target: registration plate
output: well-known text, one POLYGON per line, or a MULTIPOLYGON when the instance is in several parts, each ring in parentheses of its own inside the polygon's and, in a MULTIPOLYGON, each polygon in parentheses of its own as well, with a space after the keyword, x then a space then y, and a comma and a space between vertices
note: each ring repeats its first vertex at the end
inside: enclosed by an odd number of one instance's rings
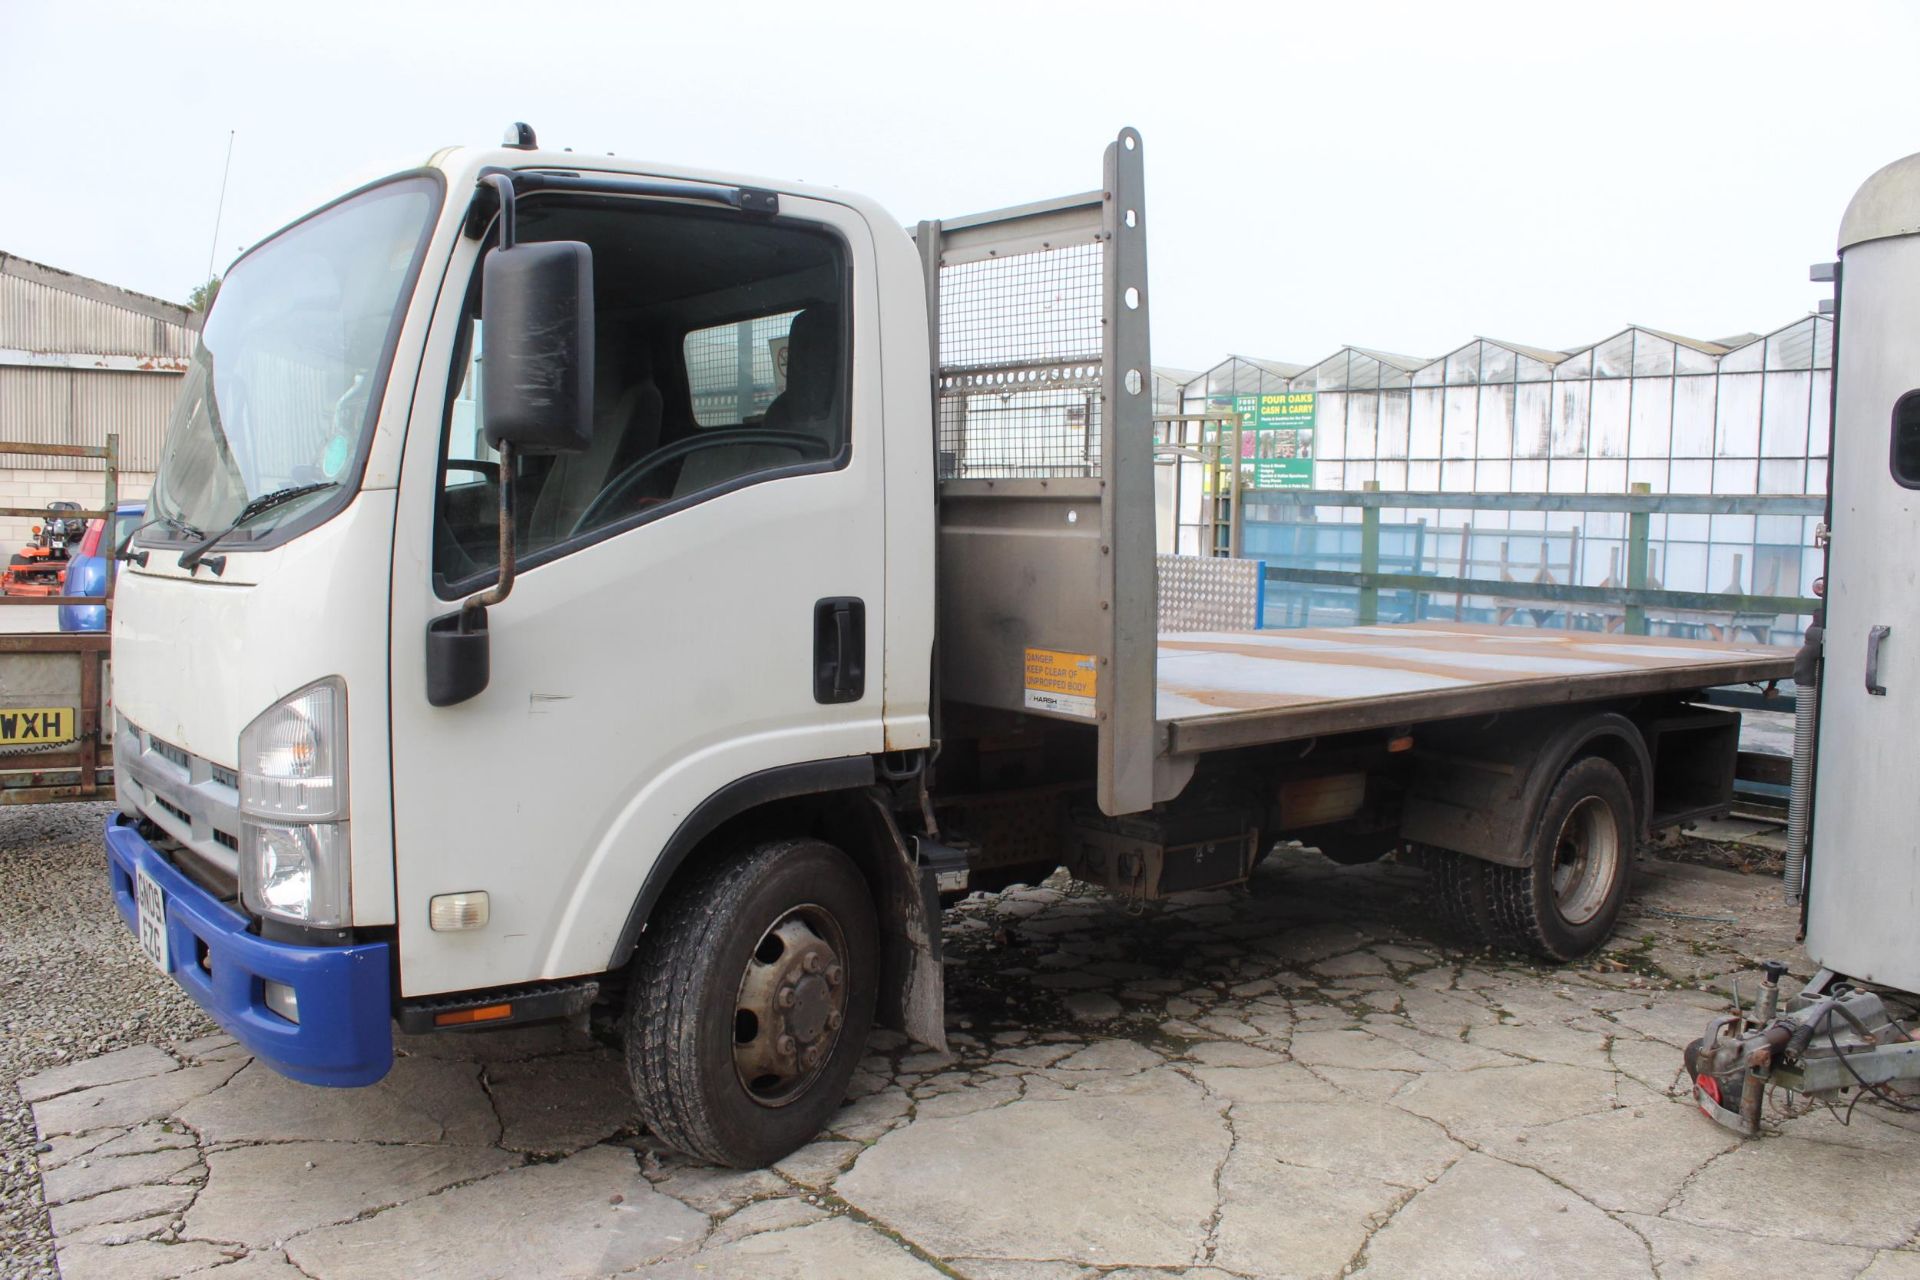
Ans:
POLYGON ((164 894, 155 880, 143 870, 136 870, 137 933, 139 945, 143 953, 163 972, 170 972, 168 940, 166 925, 164 894))
POLYGON ((77 721, 74 708, 0 708, 0 745, 21 745, 65 742, 74 738, 77 721))

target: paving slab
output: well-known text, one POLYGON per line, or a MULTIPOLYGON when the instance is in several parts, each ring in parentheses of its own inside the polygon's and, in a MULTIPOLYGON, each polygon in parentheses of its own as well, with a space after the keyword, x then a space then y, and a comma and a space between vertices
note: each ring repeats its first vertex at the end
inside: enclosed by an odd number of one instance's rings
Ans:
POLYGON ((290 1241, 287 1258, 304 1273, 332 1280, 382 1280, 396 1276, 472 1280, 539 1275, 545 1277, 591 1277, 635 1268, 690 1250, 704 1239, 710 1226, 707 1217, 653 1188, 642 1178, 632 1151, 602 1145, 552 1163, 520 1168, 420 1199, 352 1223, 320 1229, 290 1241))
POLYGON ((1270 1276, 1336 1276, 1364 1244, 1377 1224, 1412 1194, 1408 1190, 1371 1178, 1290 1165, 1236 1149, 1221 1172, 1221 1212, 1212 1242, 1211 1261, 1240 1275, 1270 1276))
POLYGON ((574 1152, 621 1132, 639 1129, 640 1123, 623 1061, 612 1053, 600 1048, 591 1052, 507 1061, 484 1068, 484 1083, 502 1127, 500 1144, 511 1150, 548 1154, 574 1152))
POLYGON ((1755 1280, 1757 1258, 1764 1258, 1764 1272, 1801 1280, 1854 1280, 1864 1274, 1876 1256, 1871 1249, 1778 1238, 1758 1241, 1748 1233, 1702 1227, 1668 1218, 1626 1214, 1619 1219, 1649 1242, 1661 1280, 1755 1280))
POLYGON ((1018 1103, 957 1118, 924 1121, 881 1138, 835 1185, 835 1192, 850 1204, 939 1255, 1063 1260, 1106 1265, 1178 1266, 1193 1262, 1215 1208, 1214 1177, 1230 1141, 1219 1107, 1203 1099, 1158 1092, 1018 1103))
POLYGON ((1571 1067, 1554 1063, 1525 1063, 1466 1071, 1442 1071, 1423 1074, 1394 1095, 1393 1104, 1441 1123, 1450 1133, 1479 1142, 1488 1142, 1521 1127, 1541 1125, 1613 1107, 1616 1095, 1616 1077, 1609 1072, 1571 1067))
POLYGON ((633 1274, 645 1280, 825 1280, 938 1280, 942 1273, 888 1238, 847 1218, 839 1217, 810 1226, 752 1236, 703 1251, 697 1260, 683 1260, 647 1267, 633 1274))
POLYGON ((271 1248, 309 1230, 339 1223, 519 1165, 520 1157, 492 1148, 443 1145, 421 1146, 327 1142, 292 1142, 222 1149, 209 1152, 207 1188, 185 1216, 185 1237, 271 1248))
POLYGON ((1367 1244, 1364 1261, 1354 1274, 1379 1280, 1416 1276, 1438 1280, 1526 1276, 1535 1280, 1639 1280, 1652 1274, 1651 1253, 1640 1235, 1539 1173, 1472 1153, 1455 1164, 1431 1187, 1413 1196, 1367 1244))
POLYGON ((234 1062, 223 1062, 177 1070, 60 1094, 33 1106, 35 1125, 42 1139, 57 1135, 74 1134, 109 1127, 126 1127, 175 1115, 194 1101, 226 1085, 245 1064, 234 1062))
POLYGON ((22 1100, 29 1103, 41 1102, 64 1093, 147 1077, 175 1070, 181 1064, 156 1045, 140 1045, 52 1068, 23 1079, 18 1086, 22 1100))
POLYGON ((44 1199, 47 1204, 56 1205, 87 1198, 111 1191, 138 1186, 179 1181, 180 1175, 201 1170, 201 1152, 188 1146, 140 1154, 112 1157, 94 1154, 43 1172, 44 1199))
POLYGON ((1661 1212, 1686 1183, 1711 1161, 1738 1146, 1741 1139, 1698 1115, 1690 1105, 1652 1099, 1645 1105, 1620 1107, 1486 1138, 1485 1150, 1503 1159, 1538 1169, 1605 1210, 1655 1214, 1661 1212))
POLYGON ((474 1063, 419 1057, 397 1057, 389 1074, 377 1084, 361 1089, 317 1089, 286 1079, 259 1063, 250 1063, 223 1088, 179 1108, 178 1116, 208 1143, 256 1141, 373 1141, 425 1143, 490 1144, 500 1136, 500 1123, 480 1082, 480 1067, 474 1063))
POLYGON ((1895 1248, 1913 1240, 1920 1227, 1920 1163, 1876 1157, 1854 1146, 1780 1135, 1746 1142, 1704 1168, 1682 1191, 1668 1215, 1681 1221, 1760 1235, 1866 1247, 1895 1248))
MULTIPOLYGON (((58 1252, 61 1280, 166 1280, 230 1262, 230 1255, 215 1245, 196 1242, 165 1243, 151 1240, 134 1240, 116 1246, 75 1241, 62 1244, 58 1252)), ((220 1280, 239 1280, 223 1269, 220 1280)))
POLYGON ((1404 1188, 1423 1189, 1469 1149, 1432 1121, 1392 1108, 1351 1101, 1234 1105, 1230 1114, 1235 1137, 1234 1160, 1260 1158, 1279 1163, 1369 1179, 1404 1188))

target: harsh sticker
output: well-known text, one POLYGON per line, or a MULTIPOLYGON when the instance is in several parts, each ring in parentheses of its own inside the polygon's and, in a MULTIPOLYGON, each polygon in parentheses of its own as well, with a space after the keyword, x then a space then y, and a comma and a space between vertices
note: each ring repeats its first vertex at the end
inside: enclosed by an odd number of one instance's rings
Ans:
POLYGON ((1091 655, 1028 647, 1025 651, 1024 704, 1026 708, 1090 719, 1096 718, 1097 658, 1091 655))

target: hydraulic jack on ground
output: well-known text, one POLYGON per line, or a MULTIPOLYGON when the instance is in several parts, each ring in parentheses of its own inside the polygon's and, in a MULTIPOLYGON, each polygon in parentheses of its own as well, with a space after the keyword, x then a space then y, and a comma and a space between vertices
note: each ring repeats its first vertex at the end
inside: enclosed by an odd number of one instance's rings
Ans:
POLYGON ((1765 980, 1751 1018, 1742 1012, 1713 1020, 1703 1037, 1686 1046, 1684 1057, 1697 1105, 1710 1119, 1746 1137, 1757 1136, 1765 1092, 1770 1085, 1829 1104, 1855 1090, 1871 1093, 1900 1110, 1920 1110, 1888 1085, 1920 1078, 1920 1042, 1889 1013, 1880 993, 1847 983, 1824 968, 1779 1014, 1782 962, 1764 963, 1765 980))

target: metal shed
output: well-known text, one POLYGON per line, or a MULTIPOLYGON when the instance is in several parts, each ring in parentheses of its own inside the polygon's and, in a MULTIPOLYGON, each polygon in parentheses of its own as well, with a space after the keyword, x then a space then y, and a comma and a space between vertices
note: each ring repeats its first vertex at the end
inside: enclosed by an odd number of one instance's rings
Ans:
MULTIPOLYGON (((197 336, 199 315, 191 309, 0 251, 0 440, 49 444, 101 446, 108 434, 118 434, 122 467, 119 491, 123 497, 143 497, 152 482, 172 404, 197 336)), ((32 466, 0 469, 0 488, 9 500, 1 505, 34 506, 61 498, 96 507, 100 499, 99 461, 80 459, 35 458, 32 466)), ((31 521, 0 518, 0 545, 15 546, 27 538, 31 521)))

